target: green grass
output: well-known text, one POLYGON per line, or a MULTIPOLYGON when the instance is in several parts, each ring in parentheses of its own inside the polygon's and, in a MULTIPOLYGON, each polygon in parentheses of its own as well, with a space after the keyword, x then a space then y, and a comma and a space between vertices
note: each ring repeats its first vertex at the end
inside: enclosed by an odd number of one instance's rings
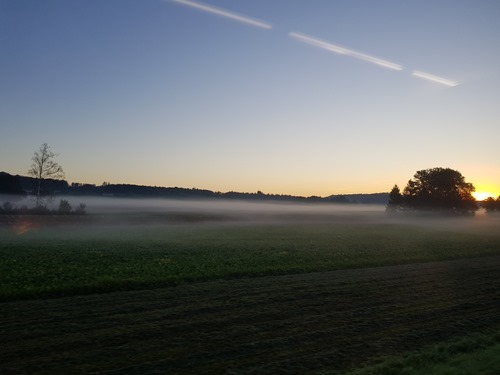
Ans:
POLYGON ((232 369, 236 372, 293 372, 335 374, 361 375, 374 374, 500 374, 500 334, 498 313, 498 257, 480 258, 500 254, 499 222, 483 219, 390 220, 302 216, 267 225, 241 221, 233 223, 218 219, 187 215, 178 221, 131 214, 125 219, 87 217, 66 223, 54 217, 51 222, 22 223, 30 217, 19 217, 17 222, 0 227, 0 302, 2 334, 6 343, 0 362, 3 373, 62 373, 115 371, 119 373, 220 373, 232 369), (456 262, 425 264, 414 263, 450 260, 459 258, 476 258, 456 262), (403 264, 410 266, 369 269, 362 268, 403 264), (331 273, 313 272, 356 268, 356 270, 331 273), (258 276, 295 274, 276 278, 258 276), (104 293, 134 290, 126 293, 104 293), (77 297, 44 299, 62 296, 77 297))
POLYGON ((467 336, 428 347, 416 352, 399 357, 388 358, 375 365, 359 369, 347 373, 344 375, 495 375, 500 373, 500 330, 467 336))
POLYGON ((21 235, 10 229, 0 228, 0 301, 147 288, 180 284, 187 282, 235 277, 298 273, 432 261, 500 254, 500 235, 483 231, 469 230, 433 229, 416 225, 339 223, 334 222, 321 224, 245 225, 210 225, 110 226, 105 228, 94 226, 75 227, 71 226, 52 227, 30 231, 21 235))

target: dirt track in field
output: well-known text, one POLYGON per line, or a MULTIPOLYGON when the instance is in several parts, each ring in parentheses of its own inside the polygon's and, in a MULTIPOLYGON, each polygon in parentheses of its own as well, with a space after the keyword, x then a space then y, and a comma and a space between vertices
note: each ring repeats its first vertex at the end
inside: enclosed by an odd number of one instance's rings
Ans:
POLYGON ((380 355, 397 354, 460 335, 500 326, 500 256, 443 262, 234 280, 191 284, 156 290, 125 292, 42 300, 12 302, 0 304, 0 374, 205 374, 319 373, 323 371, 341 371, 362 365, 380 355))

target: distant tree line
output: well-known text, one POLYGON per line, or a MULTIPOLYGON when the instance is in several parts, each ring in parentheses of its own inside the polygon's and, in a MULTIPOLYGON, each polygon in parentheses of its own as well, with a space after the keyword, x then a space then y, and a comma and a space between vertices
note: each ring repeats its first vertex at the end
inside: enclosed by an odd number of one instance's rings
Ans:
POLYGON ((69 184, 64 179, 64 170, 55 160, 58 155, 52 151, 51 147, 47 143, 43 143, 33 155, 31 165, 28 171, 29 176, 14 176, 4 172, 0 172, 0 194, 10 196, 8 201, 0 205, 0 214, 85 214, 85 205, 81 204, 74 211, 67 200, 61 200, 57 210, 50 210, 47 206, 54 196, 96 196, 142 198, 198 199, 212 199, 216 198, 261 201, 316 202, 345 203, 386 203, 388 193, 375 194, 339 195, 324 198, 316 196, 305 197, 286 195, 266 194, 261 191, 253 193, 228 192, 224 193, 211 191, 206 189, 146 186, 127 184, 112 184, 106 181, 99 186, 86 183, 75 183, 69 184), (31 196, 33 196, 35 201, 35 208, 29 208, 25 205, 17 207, 9 201, 31 196))
POLYGON ((26 196, 26 193, 22 185, 20 176, 14 176, 4 172, 0 172, 0 194, 10 195, 15 196, 26 196))
POLYGON ((488 213, 499 212, 500 212, 500 196, 498 196, 495 200, 492 196, 484 200, 481 204, 485 209, 488 213))
MULTIPOLYGON (((236 192, 215 192, 211 190, 192 188, 145 186, 128 184, 112 184, 108 182, 99 185, 84 183, 76 183, 68 184, 66 180, 44 179, 40 182, 40 196, 60 195, 71 196, 98 196, 140 198, 198 199, 211 199, 215 198, 257 201, 272 201, 318 203, 373 204, 387 204, 388 193, 333 195, 325 198, 317 196, 304 197, 280 194, 266 194, 260 191, 254 193, 236 192)), ((4 172, 0 172, 0 194, 8 194, 20 196, 37 195, 39 181, 35 178, 18 175, 14 176, 4 172)))
MULTIPOLYGON (((45 142, 33 155, 31 167, 28 172, 31 177, 15 176, 0 171, 0 194, 21 197, 31 195, 36 197, 35 210, 47 212, 47 207, 43 202, 54 195, 127 197, 140 198, 201 199, 218 198, 263 201, 321 202, 342 203, 387 203, 387 213, 393 213, 414 210, 437 211, 463 215, 474 214, 479 207, 472 194, 476 188, 470 183, 466 182, 460 172, 447 168, 435 168, 417 171, 413 179, 409 180, 402 193, 396 184, 389 193, 336 195, 324 198, 316 196, 304 197, 287 195, 265 194, 260 191, 253 193, 225 192, 227 193, 215 192, 205 189, 170 187, 159 187, 125 184, 112 184, 106 181, 100 185, 81 183, 68 184, 64 179, 64 170, 55 160, 57 156, 45 142)), ((68 201, 61 199, 57 214, 85 213, 85 206, 81 204, 79 208, 73 211, 68 201)), ((482 204, 488 212, 499 211, 500 197, 496 199, 490 198, 482 204)), ((0 208, 0 213, 14 212, 15 210, 11 203, 7 202, 0 208)), ((21 208, 18 212, 25 212, 28 208, 21 208)))
POLYGON ((19 207, 14 204, 10 201, 4 202, 0 206, 0 215, 51 215, 55 214, 60 215, 86 215, 86 205, 82 203, 79 204, 79 206, 73 209, 71 205, 67 200, 61 199, 57 209, 50 209, 45 205, 36 205, 30 209, 27 205, 23 205, 19 207))

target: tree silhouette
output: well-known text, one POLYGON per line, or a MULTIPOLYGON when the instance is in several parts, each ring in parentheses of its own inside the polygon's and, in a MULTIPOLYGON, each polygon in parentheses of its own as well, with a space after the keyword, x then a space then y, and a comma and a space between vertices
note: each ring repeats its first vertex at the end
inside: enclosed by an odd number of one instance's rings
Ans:
POLYGON ((72 208, 70 204, 67 200, 61 199, 60 202, 58 209, 58 213, 62 215, 67 215, 71 214, 72 208))
POLYGON ((37 181, 36 192, 36 205, 37 207, 41 205, 42 197, 42 183, 44 179, 60 179, 64 178, 64 172, 61 166, 54 160, 57 155, 51 151, 50 147, 46 142, 40 146, 39 150, 34 152, 31 166, 28 172, 30 176, 34 177, 37 181))
POLYGON ((500 195, 496 200, 492 197, 489 197, 482 202, 482 205, 488 213, 491 213, 495 211, 500 211, 500 195))
POLYGON ((21 182, 18 176, 13 176, 9 174, 4 172, 0 172, 0 194, 18 195, 21 196, 25 195, 21 182))
POLYGON ((389 198, 388 203, 386 210, 389 213, 394 213, 401 209, 401 208, 403 204, 403 198, 399 189, 398 185, 394 185, 392 189, 389 194, 389 198))
POLYGON ((459 214, 472 214, 478 209, 477 204, 472 194, 475 190, 473 184, 467 183, 461 173, 455 170, 448 168, 434 168, 417 171, 413 178, 409 181, 402 194, 403 204, 405 207, 415 209, 434 210, 459 214))

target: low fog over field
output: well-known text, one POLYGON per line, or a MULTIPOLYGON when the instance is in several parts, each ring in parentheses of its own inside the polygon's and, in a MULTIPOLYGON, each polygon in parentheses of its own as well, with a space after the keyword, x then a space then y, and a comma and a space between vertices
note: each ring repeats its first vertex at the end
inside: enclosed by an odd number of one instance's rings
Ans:
MULTIPOLYGON (((155 218, 171 219, 176 218, 182 221, 206 221, 215 222, 219 221, 230 222, 259 221, 268 222, 272 220, 323 220, 334 217, 338 219, 347 217, 368 218, 385 217, 383 205, 349 204, 319 203, 273 202, 255 202, 239 200, 210 199, 204 200, 183 200, 136 198, 92 197, 58 196, 46 204, 49 209, 57 210, 60 200, 67 200, 74 209, 82 203, 85 204, 87 216, 112 218, 117 221, 127 221, 137 216, 150 218, 149 223, 155 218)), ((32 198, 28 198, 11 202, 17 208, 24 206, 33 207, 34 202, 32 198)), ((7 196, 0 197, 0 202, 9 201, 7 196)))
MULTIPOLYGON (((84 202, 87 206, 89 213, 120 213, 124 214, 137 213, 196 213, 229 215, 235 217, 249 215, 276 215, 299 214, 323 215, 342 214, 374 214, 384 212, 384 206, 378 205, 360 205, 324 204, 284 202, 253 202, 238 200, 185 200, 151 199, 112 198, 98 197, 84 198, 84 202)), ((77 205, 83 199, 70 197, 66 199, 73 205, 77 205)))
MULTIPOLYGON (((74 208, 81 203, 85 204, 89 214, 146 213, 184 212, 223 213, 300 213, 323 214, 342 213, 370 213, 383 212, 385 208, 383 205, 319 203, 268 202, 236 200, 211 199, 201 200, 165 199, 134 198, 63 196, 58 196, 47 202, 47 208, 57 209, 60 200, 67 200, 74 208)), ((35 200, 31 198, 12 200, 11 196, 0 196, 0 202, 10 202, 19 207, 23 206, 34 207, 35 200)))
MULTIPOLYGON (((380 224, 407 224, 437 228, 461 230, 467 227, 489 227, 499 224, 499 217, 495 215, 485 215, 484 210, 479 210, 474 217, 452 217, 424 214, 387 216, 384 205, 372 204, 305 203, 287 202, 228 200, 223 199, 189 200, 76 196, 75 196, 57 196, 47 203, 48 209, 57 210, 60 200, 67 200, 74 209, 82 203, 86 206, 85 218, 68 220, 68 222, 77 222, 100 225, 117 224, 150 225, 177 224, 214 224, 218 223, 229 224, 261 224, 268 225, 275 224, 298 223, 308 224, 321 223, 380 224)), ((7 196, 0 196, 0 202, 10 202, 17 208, 24 206, 34 207, 34 200, 30 197, 14 201, 7 196)), ((43 215, 36 221, 44 222, 43 215)), ((64 222, 64 216, 55 221, 64 222)))

